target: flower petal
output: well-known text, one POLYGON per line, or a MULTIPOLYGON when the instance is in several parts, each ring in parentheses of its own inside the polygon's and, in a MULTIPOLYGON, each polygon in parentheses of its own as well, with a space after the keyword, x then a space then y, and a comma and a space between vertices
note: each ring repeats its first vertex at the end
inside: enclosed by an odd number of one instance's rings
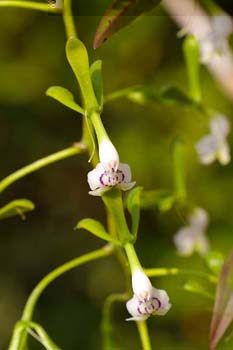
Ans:
POLYGON ((196 228, 200 231, 205 231, 207 227, 209 221, 209 217, 207 212, 202 208, 198 207, 196 207, 193 212, 191 216, 189 217, 189 221, 190 225, 196 228))
POLYGON ((96 168, 89 172, 88 171, 88 175, 87 180, 89 185, 92 191, 98 188, 103 187, 103 186, 100 181, 100 178, 102 174, 103 174, 105 170, 101 163, 98 163, 96 167, 96 168))
POLYGON ((129 190, 133 187, 135 186, 136 182, 134 181, 135 182, 126 183, 122 183, 117 186, 119 188, 123 191, 125 191, 129 190))
POLYGON ((131 170, 129 165, 124 163, 120 163, 118 169, 123 172, 125 179, 124 177, 124 182, 128 183, 129 182, 131 181, 131 170))
POLYGON ((101 187, 92 191, 89 191, 88 193, 93 196, 101 196, 107 191, 111 189, 111 187, 101 187))
POLYGON ((157 310, 153 312, 153 316, 154 314, 159 315, 165 315, 170 309, 172 305, 171 305, 169 301, 169 297, 166 291, 161 289, 157 289, 153 287, 152 297, 158 299, 159 303, 160 304, 158 309, 157 310))
POLYGON ((218 146, 218 143, 216 139, 213 135, 208 135, 200 140, 196 145, 196 149, 201 163, 207 165, 213 162, 216 158, 216 154, 218 146))
POLYGON ((135 294, 126 304, 126 307, 128 311, 133 317, 125 319, 127 320, 125 321, 132 321, 130 320, 137 321, 141 321, 145 320, 149 317, 149 313, 148 315, 141 314, 139 311, 139 300, 135 294))
POLYGON ((211 119, 210 123, 210 127, 211 133, 217 137, 219 140, 219 138, 222 139, 226 138, 230 130, 230 124, 227 118, 224 116, 220 114, 219 115, 212 119, 211 119))
POLYGON ((185 228, 181 228, 175 235, 173 240, 176 247, 179 255, 185 256, 189 256, 193 253, 195 249, 196 239, 196 230, 191 227, 183 227, 185 228))
POLYGON ((219 159, 220 164, 225 165, 229 164, 229 163, 231 159, 230 150, 228 145, 227 142, 223 141, 218 151, 217 156, 218 161, 219 159))
POLYGON ((103 166, 106 170, 110 170, 114 169, 115 171, 118 169, 119 163, 119 157, 118 153, 116 149, 112 143, 109 139, 104 139, 100 142, 99 147, 99 155, 100 161, 103 166))
POLYGON ((142 270, 138 269, 134 269, 133 273, 132 274, 132 286, 134 293, 137 297, 137 299, 142 300, 147 300, 151 298, 152 294, 152 285, 149 278, 147 276, 142 270))

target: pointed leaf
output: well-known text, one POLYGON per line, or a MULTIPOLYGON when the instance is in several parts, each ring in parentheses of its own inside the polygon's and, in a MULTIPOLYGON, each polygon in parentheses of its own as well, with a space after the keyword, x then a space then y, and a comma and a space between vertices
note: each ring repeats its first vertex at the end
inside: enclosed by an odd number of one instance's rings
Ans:
POLYGON ((207 287, 207 286, 195 280, 190 280, 185 283, 184 288, 185 290, 195 294, 198 294, 208 298, 212 300, 214 300, 214 295, 207 287))
POLYGON ((105 13, 99 24, 95 34, 94 43, 94 48, 98 48, 105 41, 111 37, 111 36, 122 28, 131 23, 134 19, 142 14, 151 10, 160 3, 160 0, 114 0, 110 6, 105 13))
POLYGON ((4 219, 17 215, 21 216, 22 219, 25 219, 25 217, 24 213, 31 211, 35 209, 35 205, 30 201, 26 199, 19 199, 11 202, 4 206, 5 207, 0 208, 0 220, 4 219))
POLYGON ((210 350, 215 350, 216 345, 217 345, 232 322, 233 320, 233 311, 232 313, 233 307, 233 250, 224 264, 221 270, 220 276, 216 292, 214 310, 211 323, 210 338, 210 350))
POLYGON ((161 212, 165 212, 169 210, 170 210, 174 203, 175 199, 175 198, 172 192, 167 190, 153 190, 149 191, 143 191, 141 195, 141 208, 144 209, 151 209, 157 207, 161 212))
POLYGON ((85 114, 85 112, 74 100, 74 98, 71 92, 65 88, 64 88, 60 86, 52 86, 46 91, 46 95, 51 97, 53 98, 62 104, 75 111, 83 115, 85 114))
POLYGON ((76 229, 84 229, 90 232, 94 235, 106 241, 111 242, 117 245, 120 245, 120 242, 117 240, 111 237, 108 232, 107 233, 104 227, 99 221, 93 219, 85 218, 87 219, 83 219, 80 221, 79 222, 75 228, 76 229))
POLYGON ((98 109, 98 106, 94 92, 90 75, 88 54, 86 48, 82 42, 77 38, 73 37, 68 40, 66 46, 66 52, 67 58, 75 75, 80 87, 81 93, 84 103, 85 109, 89 110, 98 109))
POLYGON ((131 231, 135 238, 136 238, 138 232, 140 217, 140 198, 143 187, 135 187, 129 194, 127 200, 127 208, 130 214, 131 214, 132 222, 132 227, 131 231))
POLYGON ((102 62, 101 60, 97 60, 91 65, 90 70, 91 78, 95 95, 99 104, 102 109, 103 106, 103 88, 102 69, 102 62))

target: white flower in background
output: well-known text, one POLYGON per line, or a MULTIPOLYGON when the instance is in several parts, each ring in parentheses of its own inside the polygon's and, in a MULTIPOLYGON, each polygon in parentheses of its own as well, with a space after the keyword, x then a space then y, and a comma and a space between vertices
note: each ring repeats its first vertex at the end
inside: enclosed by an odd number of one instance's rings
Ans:
POLYGON ((210 133, 199 141, 196 145, 196 149, 199 156, 200 162, 205 165, 210 164, 216 160, 220 161, 220 164, 225 165, 229 163, 231 158, 230 155, 230 150, 226 140, 230 130, 230 126, 229 122, 226 117, 222 116, 221 114, 216 117, 210 120, 210 133))
POLYGON ((143 321, 147 319, 151 315, 164 315, 168 312, 172 305, 169 302, 169 298, 165 290, 156 289, 152 285, 149 279, 142 270, 137 269, 133 272, 132 279, 132 284, 134 295, 126 304, 127 310, 133 317, 125 319, 128 321, 132 320, 135 321, 143 321))
POLYGON ((51 7, 61 9, 63 6, 62 0, 48 0, 48 2, 51 7))
POLYGON ((219 14, 211 17, 211 31, 206 35, 202 38, 197 38, 199 42, 200 48, 200 53, 201 57, 200 59, 203 64, 211 63, 211 60, 216 57, 230 53, 229 41, 229 37, 233 30, 233 21, 231 17, 225 14, 219 14))
POLYGON ((107 170, 111 170, 116 172, 119 166, 119 157, 118 153, 116 149, 110 140, 106 138, 104 138, 99 144, 99 156, 100 162, 105 169, 107 170))
POLYGON ((91 189, 92 190, 88 193, 95 196, 101 196, 105 192, 109 190, 113 187, 116 187, 124 191, 126 191, 130 189, 134 186, 136 182, 131 182, 131 172, 130 168, 128 164, 119 163, 118 168, 115 170, 114 168, 108 169, 101 163, 98 163, 95 169, 94 169, 88 173, 88 182, 91 189))
POLYGON ((209 222, 208 213, 204 209, 200 208, 196 208, 192 214, 188 219, 189 225, 181 228, 174 236, 174 242, 177 249, 178 253, 183 256, 189 256, 196 251, 201 255, 207 254, 209 249, 209 243, 205 233, 209 222))

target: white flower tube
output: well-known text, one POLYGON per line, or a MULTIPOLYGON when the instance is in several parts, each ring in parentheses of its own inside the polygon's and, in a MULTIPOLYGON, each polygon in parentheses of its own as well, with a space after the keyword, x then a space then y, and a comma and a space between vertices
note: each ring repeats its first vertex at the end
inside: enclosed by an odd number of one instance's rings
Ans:
POLYGON ((119 157, 118 153, 116 149, 112 143, 108 138, 103 138, 99 144, 99 156, 100 162, 106 170, 112 170, 117 171, 119 164, 119 157))

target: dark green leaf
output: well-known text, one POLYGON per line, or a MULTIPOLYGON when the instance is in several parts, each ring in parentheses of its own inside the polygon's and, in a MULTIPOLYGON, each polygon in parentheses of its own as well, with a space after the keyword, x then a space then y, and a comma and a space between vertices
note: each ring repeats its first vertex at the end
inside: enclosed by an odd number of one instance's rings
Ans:
POLYGON ((140 198, 143 187, 135 187, 129 194, 127 200, 127 206, 128 210, 131 215, 132 221, 132 227, 131 231, 135 238, 136 237, 138 232, 140 217, 140 198))
POLYGON ((91 78, 95 95, 99 104, 102 109, 103 106, 103 88, 102 69, 102 62, 101 60, 97 60, 91 65, 90 70, 91 78))
POLYGON ((98 106, 94 92, 90 75, 89 62, 88 54, 86 49, 83 43, 77 38, 71 37, 73 38, 68 39, 66 46, 66 52, 67 58, 76 77, 79 84, 80 89, 84 104, 85 109, 90 110, 97 109, 98 106))
POLYGON ((173 104, 177 105, 186 106, 194 106, 194 101, 183 92, 177 87, 173 86, 163 88, 160 94, 161 102, 163 102, 165 104, 169 104, 173 105, 173 104))
POLYGON ((143 191, 141 194, 141 208, 144 209, 152 209, 157 207, 161 212, 165 212, 169 210, 170 210, 174 203, 175 199, 175 198, 172 192, 167 190, 153 190, 149 191, 143 191))
POLYGON ((106 241, 111 242, 118 245, 120 244, 119 241, 116 240, 110 236, 108 232, 107 233, 103 225, 98 221, 93 219, 87 218, 86 219, 82 219, 76 226, 75 229, 84 229, 90 232, 94 235, 106 241))
POLYGON ((26 199, 19 199, 11 202, 4 206, 5 207, 0 208, 0 220, 4 219, 17 215, 21 216, 22 219, 26 218, 25 217, 25 215, 24 215, 26 212, 34 210, 35 206, 32 202, 26 199))
POLYGON ((98 48, 105 41, 111 37, 111 36, 122 28, 129 24, 137 17, 144 13, 149 11, 159 4, 161 0, 114 0, 110 7, 106 11, 104 15, 99 24, 95 34, 94 43, 94 48, 98 48))
POLYGON ((216 292, 214 310, 211 323, 210 338, 210 350, 214 350, 219 342, 220 341, 233 320, 233 311, 232 313, 233 307, 233 250, 222 267, 216 292))
POLYGON ((58 86, 52 86, 46 91, 46 95, 51 97, 71 109, 83 115, 85 114, 85 112, 74 100, 74 98, 71 92, 68 90, 62 87, 58 86))
POLYGON ((184 288, 185 290, 190 292, 193 293, 201 295, 208 298, 212 300, 214 300, 214 295, 205 284, 203 284, 195 280, 190 280, 185 283, 184 288))
POLYGON ((216 275, 219 275, 220 272, 224 262, 224 257, 222 253, 220 252, 219 252, 212 251, 208 253, 205 258, 206 263, 211 272, 212 272, 216 275))

